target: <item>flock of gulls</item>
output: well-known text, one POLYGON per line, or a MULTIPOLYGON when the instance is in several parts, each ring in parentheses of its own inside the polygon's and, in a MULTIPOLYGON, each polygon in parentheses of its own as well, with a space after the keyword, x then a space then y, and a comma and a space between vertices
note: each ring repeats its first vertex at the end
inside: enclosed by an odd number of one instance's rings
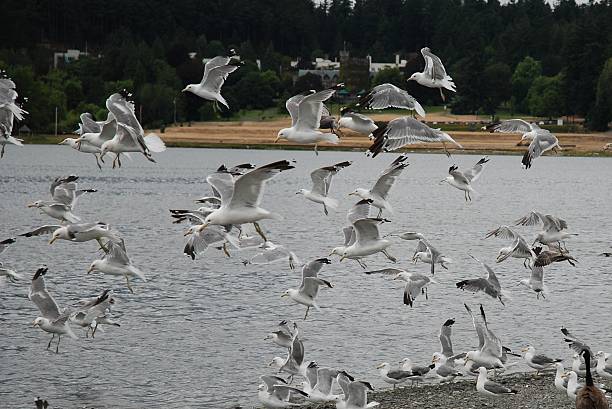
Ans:
MULTIPOLYGON (((384 169, 370 187, 356 187, 349 195, 357 199, 346 215, 346 224, 338 234, 339 244, 324 257, 302 263, 294 252, 269 240, 261 223, 280 216, 261 207, 266 183, 297 166, 294 161, 282 160, 258 166, 249 163, 220 167, 205 178, 211 192, 194 200, 201 206, 196 209, 173 209, 169 212, 174 223, 188 223, 183 253, 193 259, 210 247, 231 258, 233 252, 250 250, 253 254, 243 260, 243 264, 287 263, 291 270, 301 268, 301 281, 280 295, 305 308, 303 320, 319 310, 319 290, 333 291, 334 285, 325 278, 324 268, 332 262, 331 257, 358 263, 365 273, 406 282, 401 302, 411 308, 420 296, 429 299, 428 286, 440 284, 433 278, 454 261, 418 231, 382 235, 380 229, 393 214, 391 190, 409 164, 407 155, 399 155, 384 169), (412 262, 425 264, 428 270, 421 273, 398 268, 389 248, 398 240, 416 242, 412 262), (369 271, 367 259, 379 252, 395 266, 369 271)), ((594 373, 604 380, 612 379, 612 367, 605 352, 593 353, 588 345, 563 327, 562 336, 574 351, 571 371, 566 371, 560 359, 549 357, 528 345, 519 353, 511 351, 491 329, 482 304, 477 315, 468 304, 463 304, 478 338, 478 348, 468 351, 454 351, 451 337, 454 318, 447 319, 439 329, 440 351, 433 352, 431 362, 416 363, 406 356, 393 365, 385 361, 378 366, 381 379, 395 387, 409 381, 417 386, 427 378, 434 378, 451 383, 456 377, 475 376, 475 388, 480 394, 497 397, 521 392, 488 379, 523 361, 537 372, 556 370, 555 385, 580 407, 607 408, 605 385, 593 383, 594 373), (598 406, 580 406, 586 399, 598 406)), ((441 143, 446 151, 448 143, 461 148, 447 133, 431 128, 412 116, 403 116, 386 123, 375 122, 358 111, 393 107, 412 111, 425 117, 424 108, 404 90, 388 83, 377 86, 355 104, 345 108, 337 121, 324 105, 340 86, 329 89, 303 92, 285 102, 292 119, 291 127, 279 130, 277 138, 308 145, 326 142, 338 143, 343 127, 368 136, 374 141, 366 154, 373 156, 416 143, 441 143)), ((368 381, 355 379, 348 370, 326 367, 305 359, 305 350, 298 324, 284 320, 266 338, 286 351, 286 356, 272 358, 273 373, 262 375, 257 398, 267 408, 284 408, 309 403, 334 402, 339 409, 359 409, 377 406, 378 402, 368 402, 368 393, 374 389, 368 381)), ((96 188, 79 189, 78 176, 68 175, 52 180, 49 197, 27 204, 53 219, 55 224, 39 226, 18 236, 27 237, 49 236, 49 245, 59 241, 84 242, 96 240, 103 256, 92 261, 88 271, 120 277, 132 293, 131 280, 147 281, 144 272, 131 263, 122 235, 108 224, 83 220, 75 213, 80 197, 95 194, 96 188)), ((509 225, 501 225, 482 235, 506 241, 496 257, 496 263, 511 262, 528 272, 519 284, 545 299, 544 269, 554 263, 569 263, 572 267, 577 262, 565 245, 576 234, 568 231, 568 223, 560 217, 533 211, 509 225), (519 233, 518 226, 539 226, 532 244, 519 233)), ((114 93, 105 101, 109 113, 104 121, 96 121, 88 112, 81 115, 77 138, 66 138, 61 144, 94 156, 100 170, 108 153, 114 168, 121 165, 121 157, 140 152, 148 161, 155 162, 153 155, 165 151, 164 142, 154 133, 146 136, 127 93, 114 93)), ((77 300, 61 309, 45 284, 52 270, 43 265, 32 276, 29 298, 41 312, 31 324, 52 335, 47 350, 57 336, 55 350, 58 354, 62 336, 77 338, 71 327, 80 327, 93 339, 99 326, 120 326, 113 318, 112 308, 116 301, 112 289, 102 289, 99 296, 77 300)), ((330 186, 352 162, 345 161, 311 170, 311 184, 295 192, 320 207, 324 216, 339 205, 330 186)), ((496 132, 520 132, 530 144, 521 161, 526 169, 545 151, 561 147, 553 134, 523 120, 515 119, 493 124, 487 129, 496 132)), ((183 90, 228 107, 220 92, 225 79, 241 65, 231 56, 214 58, 206 64, 201 84, 190 84, 183 90)), ((21 120, 28 113, 16 104, 15 84, 8 77, 0 80, 0 145, 21 145, 21 141, 11 136, 14 118, 21 120)), ((453 291, 468 291, 492 298, 505 306, 509 298, 492 266, 470 255, 484 274, 457 282, 453 291)), ((421 85, 442 90, 457 91, 441 60, 427 48, 421 49, 426 69, 409 77, 421 85)), ((473 200, 474 185, 490 161, 485 156, 468 169, 451 166, 442 182, 464 192, 465 201, 473 200)), ((24 276, 0 265, 0 273, 13 283, 23 282, 24 276)), ((0 253, 15 244, 15 237, 0 241, 0 253)))

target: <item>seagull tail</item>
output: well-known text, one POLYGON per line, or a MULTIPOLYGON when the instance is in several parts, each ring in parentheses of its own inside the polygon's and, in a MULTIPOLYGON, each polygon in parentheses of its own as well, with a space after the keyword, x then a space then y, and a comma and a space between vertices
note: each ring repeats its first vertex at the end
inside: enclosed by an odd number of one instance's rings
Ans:
POLYGON ((144 138, 147 148, 152 152, 158 153, 162 152, 166 150, 166 146, 162 139, 157 135, 152 133, 150 134, 149 134, 144 138))
POLYGON ((144 272, 133 266, 130 266, 129 269, 130 273, 131 272, 145 282, 147 281, 145 276, 144 272))
POLYGON ((20 139, 10 136, 6 139, 6 143, 15 145, 19 146, 23 146, 22 141, 23 143, 23 139, 20 139))
POLYGON ((444 88, 449 90, 453 92, 456 92, 456 86, 454 83, 453 79, 449 76, 447 75, 442 81, 441 83, 443 87, 444 88))
POLYGON ((414 103, 416 113, 422 117, 426 117, 426 113, 424 109, 420 104, 419 102, 415 100, 414 103))
POLYGON ((229 106, 227 102, 223 96, 219 93, 217 96, 216 100, 223 105, 229 110, 229 106))
POLYGON ((338 144, 340 140, 340 139, 337 134, 331 133, 323 133, 322 137, 323 141, 328 142, 334 144, 338 144))

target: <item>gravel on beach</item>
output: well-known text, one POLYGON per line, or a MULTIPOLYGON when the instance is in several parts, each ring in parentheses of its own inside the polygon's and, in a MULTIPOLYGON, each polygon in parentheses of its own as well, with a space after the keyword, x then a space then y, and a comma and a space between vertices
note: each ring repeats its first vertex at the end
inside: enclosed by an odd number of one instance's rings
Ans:
MULTIPOLYGON (((519 373, 505 376, 496 376, 493 380, 518 390, 518 394, 498 397, 486 397, 476 392, 476 378, 471 378, 450 383, 438 384, 428 384, 417 387, 411 387, 409 383, 394 390, 390 389, 368 394, 368 402, 375 401, 381 403, 377 408, 386 409, 438 408, 443 409, 475 409, 484 408, 507 409, 568 409, 575 408, 575 403, 568 398, 566 394, 556 389, 554 385, 554 374, 547 373, 536 377, 531 373, 526 374, 519 373)), ((328 408, 335 408, 335 404, 331 403, 324 406, 311 406, 319 409, 328 408)))

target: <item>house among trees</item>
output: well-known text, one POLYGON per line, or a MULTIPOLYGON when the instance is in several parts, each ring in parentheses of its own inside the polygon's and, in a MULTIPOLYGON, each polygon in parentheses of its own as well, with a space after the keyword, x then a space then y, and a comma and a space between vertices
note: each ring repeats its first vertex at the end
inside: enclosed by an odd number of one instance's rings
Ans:
POLYGON ((58 68, 58 64, 66 64, 75 61, 79 60, 79 58, 89 56, 89 54, 87 51, 83 52, 77 49, 67 49, 66 52, 55 52, 53 56, 53 64, 54 68, 58 68))

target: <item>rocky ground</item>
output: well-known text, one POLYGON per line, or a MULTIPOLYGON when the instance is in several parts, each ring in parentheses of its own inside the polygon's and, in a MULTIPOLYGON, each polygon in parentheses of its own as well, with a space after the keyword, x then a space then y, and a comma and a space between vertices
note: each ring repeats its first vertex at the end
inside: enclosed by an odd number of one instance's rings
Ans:
MULTIPOLYGON (((550 374, 534 377, 530 375, 515 374, 506 376, 498 376, 495 380, 517 390, 518 394, 494 398, 483 396, 477 393, 475 386, 475 379, 468 379, 449 384, 434 384, 417 387, 406 386, 395 390, 391 389, 372 393, 368 397, 368 401, 376 401, 381 404, 376 408, 385 409, 438 408, 445 409, 473 409, 484 408, 507 409, 566 409, 575 408, 574 402, 570 401, 567 396, 556 389, 554 385, 554 376, 550 374)), ((335 404, 328 404, 324 406, 311 406, 318 409, 329 408, 335 408, 335 404)))

